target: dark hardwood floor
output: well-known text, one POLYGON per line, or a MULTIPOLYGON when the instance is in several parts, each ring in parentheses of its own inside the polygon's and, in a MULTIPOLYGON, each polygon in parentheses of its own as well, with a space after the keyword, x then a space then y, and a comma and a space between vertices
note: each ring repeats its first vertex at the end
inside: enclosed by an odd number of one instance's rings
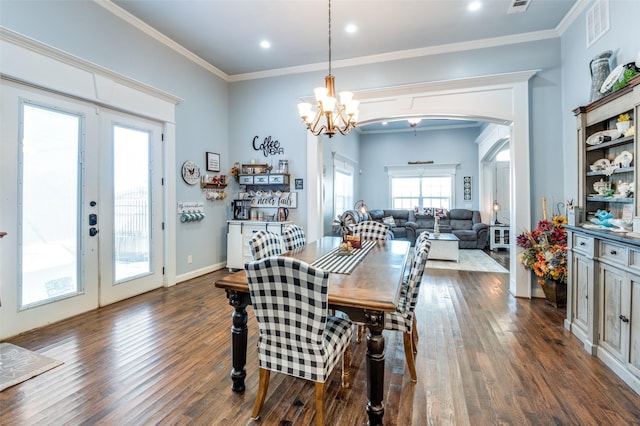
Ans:
MULTIPOLYGON (((314 384, 274 373, 259 424, 249 420, 258 386, 256 350, 256 330, 253 312, 249 309, 249 344, 245 395, 237 395, 230 391, 230 309, 223 291, 215 288, 211 283, 227 271, 220 271, 165 289, 161 289, 7 340, 63 361, 63 365, 0 393, 0 424, 5 425, 169 425, 184 424, 207 425, 314 425, 314 384)), ((596 358, 588 355, 578 340, 563 328, 564 310, 556 310, 541 300, 516 299, 508 293, 508 274, 429 270, 424 278, 417 312, 420 336, 417 363, 418 383, 412 384, 406 371, 401 335, 386 331, 385 420, 386 425, 619 425, 640 424, 640 397, 596 358)), ((332 375, 326 390, 325 415, 326 425, 365 425, 366 417, 365 344, 354 344, 351 372, 353 388, 341 389, 339 367, 332 375)))

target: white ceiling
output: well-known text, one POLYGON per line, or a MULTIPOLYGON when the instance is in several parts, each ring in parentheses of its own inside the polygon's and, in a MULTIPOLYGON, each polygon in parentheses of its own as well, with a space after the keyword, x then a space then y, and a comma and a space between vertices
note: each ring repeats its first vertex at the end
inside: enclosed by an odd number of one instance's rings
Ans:
MULTIPOLYGON (((115 4, 229 76, 237 76, 294 67, 328 66, 328 0, 111 0, 115 4), (271 49, 260 49, 259 42, 264 39, 271 41, 271 49)), ((434 50, 458 49, 466 44, 472 47, 483 43, 500 44, 515 40, 547 38, 559 35, 558 28, 577 0, 531 0, 528 9, 522 13, 507 14, 509 7, 514 0, 482 0, 483 6, 476 12, 467 11, 470 0, 332 0, 332 61, 348 60, 355 63, 373 55, 382 55, 378 59, 393 56, 419 56, 434 50), (358 31, 354 34, 346 34, 345 27, 350 23, 357 25, 358 31)))

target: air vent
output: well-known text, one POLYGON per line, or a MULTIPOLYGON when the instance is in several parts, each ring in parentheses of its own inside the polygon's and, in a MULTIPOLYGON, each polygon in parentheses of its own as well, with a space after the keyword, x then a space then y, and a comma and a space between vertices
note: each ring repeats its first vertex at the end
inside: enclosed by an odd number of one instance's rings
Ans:
POLYGON ((532 0, 513 0, 509 7, 507 12, 508 14, 515 13, 521 13, 526 11, 530 4, 532 0))
POLYGON ((588 48, 590 46, 609 30, 610 23, 609 14, 609 0, 599 0, 586 12, 586 25, 587 35, 586 39, 588 48))

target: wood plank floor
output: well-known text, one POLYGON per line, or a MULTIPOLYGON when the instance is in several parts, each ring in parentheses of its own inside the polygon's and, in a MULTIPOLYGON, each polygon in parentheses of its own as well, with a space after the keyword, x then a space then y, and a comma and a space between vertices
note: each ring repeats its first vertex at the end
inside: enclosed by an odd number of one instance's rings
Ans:
MULTIPOLYGON (((230 309, 224 293, 211 284, 227 271, 220 271, 165 289, 161 289, 7 340, 63 361, 63 365, 0 393, 0 425, 177 425, 314 425, 314 389, 311 383, 272 373, 271 384, 260 422, 251 422, 250 415, 257 391, 256 327, 252 312, 249 308, 249 345, 245 394, 239 396, 230 391, 230 309)), ((417 363, 418 384, 411 384, 406 369, 400 333, 386 332, 385 417, 386 425, 619 425, 640 424, 640 398, 602 363, 584 351, 580 342, 562 327, 565 310, 556 310, 541 300, 516 299, 508 293, 508 274, 463 272, 432 269, 424 277, 418 309, 420 339, 417 363)), ((327 425, 364 425, 366 397, 365 344, 353 344, 352 389, 341 389, 338 368, 327 385, 325 416, 327 425)))

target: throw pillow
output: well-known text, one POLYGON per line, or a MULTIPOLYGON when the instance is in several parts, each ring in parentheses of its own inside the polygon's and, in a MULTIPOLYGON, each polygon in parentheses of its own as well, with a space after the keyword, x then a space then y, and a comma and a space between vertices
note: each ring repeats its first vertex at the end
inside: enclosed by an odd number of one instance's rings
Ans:
POLYGON ((396 225, 393 216, 383 217, 383 223, 391 227, 395 227, 396 225))

